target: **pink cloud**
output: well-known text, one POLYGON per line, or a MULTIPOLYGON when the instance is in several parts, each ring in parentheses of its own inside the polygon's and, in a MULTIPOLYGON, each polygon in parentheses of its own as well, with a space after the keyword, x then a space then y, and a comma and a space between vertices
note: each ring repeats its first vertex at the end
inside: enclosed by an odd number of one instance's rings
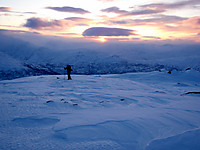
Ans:
POLYGON ((90 12, 81 8, 77 8, 66 6, 62 7, 47 7, 45 8, 50 9, 61 12, 66 12, 79 14, 83 14, 90 13, 90 12))
POLYGON ((0 12, 10 12, 12 9, 9 7, 0 7, 0 12))
POLYGON ((100 11, 105 12, 111 13, 109 12, 114 13, 120 13, 118 14, 128 13, 128 11, 122 10, 121 10, 117 7, 108 7, 110 8, 103 9, 100 11))
POLYGON ((198 0, 187 0, 185 1, 180 1, 172 3, 154 3, 140 6, 142 7, 140 8, 146 8, 156 10, 161 10, 165 11, 164 10, 166 11, 168 9, 175 9, 187 6, 191 6, 196 4, 200 4, 200 1, 198 0))
POLYGON ((27 21, 24 25, 24 27, 28 27, 28 28, 40 30, 47 29, 61 29, 67 26, 68 24, 63 20, 48 20, 40 18, 33 18, 35 17, 27 19, 27 21))

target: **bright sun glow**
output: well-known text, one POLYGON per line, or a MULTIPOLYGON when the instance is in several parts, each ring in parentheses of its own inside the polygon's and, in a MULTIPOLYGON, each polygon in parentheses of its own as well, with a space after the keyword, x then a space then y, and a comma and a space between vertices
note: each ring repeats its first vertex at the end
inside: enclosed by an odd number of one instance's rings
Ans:
POLYGON ((97 40, 103 43, 107 41, 104 37, 99 37, 97 40))

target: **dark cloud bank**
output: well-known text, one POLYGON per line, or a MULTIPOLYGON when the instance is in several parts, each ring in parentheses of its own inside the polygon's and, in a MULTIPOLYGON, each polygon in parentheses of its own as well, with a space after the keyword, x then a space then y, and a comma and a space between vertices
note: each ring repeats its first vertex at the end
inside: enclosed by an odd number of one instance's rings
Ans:
POLYGON ((27 19, 27 21, 24 25, 24 27, 26 27, 34 29, 38 29, 49 28, 60 27, 62 26, 62 22, 58 20, 52 20, 50 21, 39 18, 36 18, 35 17, 27 19))
POLYGON ((124 29, 120 28, 114 28, 98 27, 94 27, 90 28, 84 31, 82 35, 85 36, 126 36, 133 35, 133 30, 124 29))
POLYGON ((66 12, 70 13, 83 14, 90 13, 90 12, 81 8, 69 7, 70 6, 65 6, 63 7, 45 7, 48 9, 54 10, 60 12, 66 12))
POLYGON ((3 30, 0 30, 0 79, 12 79, 18 77, 47 74, 63 74, 64 72, 63 68, 68 64, 71 64, 73 68, 73 73, 78 74, 107 74, 114 73, 137 72, 153 71, 162 69, 171 70, 171 69, 178 70, 184 70, 189 67, 200 71, 200 44, 190 43, 163 43, 147 43, 117 42, 99 43, 77 40, 66 39, 58 37, 47 37, 27 32, 23 33, 3 30))

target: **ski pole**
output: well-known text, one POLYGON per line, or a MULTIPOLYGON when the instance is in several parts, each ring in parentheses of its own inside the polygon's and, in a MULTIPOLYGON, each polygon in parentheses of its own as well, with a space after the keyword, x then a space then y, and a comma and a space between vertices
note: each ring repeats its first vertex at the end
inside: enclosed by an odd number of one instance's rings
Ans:
POLYGON ((64 71, 64 81, 65 79, 65 69, 64 71))

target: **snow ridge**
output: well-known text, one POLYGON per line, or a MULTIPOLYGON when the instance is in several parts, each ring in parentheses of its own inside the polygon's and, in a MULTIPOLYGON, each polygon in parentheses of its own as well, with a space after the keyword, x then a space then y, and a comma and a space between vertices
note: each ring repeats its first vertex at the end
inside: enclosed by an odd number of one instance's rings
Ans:
POLYGON ((146 150, 158 150, 162 149, 163 150, 169 150, 173 149, 180 150, 195 150, 200 149, 200 142, 199 144, 200 138, 200 128, 195 128, 195 129, 184 131, 183 133, 177 134, 176 135, 165 138, 159 139, 153 139, 148 145, 145 149, 146 150))

